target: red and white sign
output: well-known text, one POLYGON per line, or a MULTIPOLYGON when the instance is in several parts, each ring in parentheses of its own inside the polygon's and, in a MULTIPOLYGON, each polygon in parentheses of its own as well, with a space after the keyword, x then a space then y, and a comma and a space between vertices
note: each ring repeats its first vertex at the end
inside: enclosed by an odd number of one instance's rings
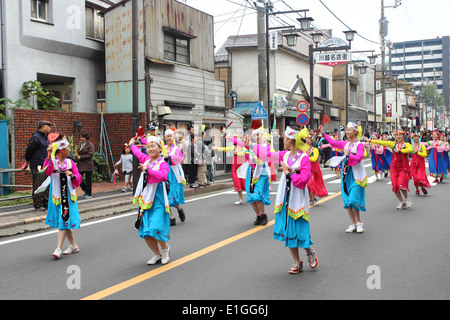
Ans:
POLYGON ((324 64, 330 66, 334 66, 348 62, 349 56, 350 55, 346 52, 330 52, 326 53, 320 53, 316 55, 316 57, 315 62, 319 64, 324 64))
POLYGON ((296 105, 297 110, 301 113, 306 112, 309 108, 309 103, 307 101, 303 100, 299 101, 298 102, 296 105))
POLYGON ((391 103, 387 103, 386 106, 387 117, 391 117, 392 115, 392 105, 391 103))

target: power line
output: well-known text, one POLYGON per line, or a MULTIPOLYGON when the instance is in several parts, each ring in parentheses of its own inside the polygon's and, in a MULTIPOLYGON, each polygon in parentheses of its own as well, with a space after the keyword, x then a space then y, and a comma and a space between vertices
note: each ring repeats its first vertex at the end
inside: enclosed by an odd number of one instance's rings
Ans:
MULTIPOLYGON (((322 0, 319 0, 319 1, 333 16, 345 26, 349 29, 352 30, 352 28, 351 28, 346 24, 332 11, 324 4, 322 0)), ((369 39, 365 37, 358 33, 356 35, 364 39, 365 40, 375 44, 382 44, 379 42, 377 42, 369 39)))

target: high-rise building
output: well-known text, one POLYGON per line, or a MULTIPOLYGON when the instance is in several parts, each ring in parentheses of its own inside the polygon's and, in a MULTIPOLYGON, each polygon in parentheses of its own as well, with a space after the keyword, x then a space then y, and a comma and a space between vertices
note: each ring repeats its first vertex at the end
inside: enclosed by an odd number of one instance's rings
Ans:
POLYGON ((390 58, 390 66, 391 70, 399 75, 399 79, 412 83, 418 90, 422 84, 424 85, 436 83, 436 87, 438 92, 443 95, 445 107, 450 108, 450 39, 448 35, 440 38, 400 42, 393 43, 390 58))

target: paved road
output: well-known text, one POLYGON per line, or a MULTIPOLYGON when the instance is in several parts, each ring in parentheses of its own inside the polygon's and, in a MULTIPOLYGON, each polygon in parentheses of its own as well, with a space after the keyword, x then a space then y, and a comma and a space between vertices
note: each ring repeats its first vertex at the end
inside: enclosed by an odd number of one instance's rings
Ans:
POLYGON ((360 299, 450 299, 450 280, 448 276, 450 256, 450 216, 444 205, 450 190, 450 180, 433 187, 427 197, 411 195, 415 205, 409 210, 399 211, 395 209, 397 202, 391 190, 388 177, 376 182, 370 177, 366 195, 367 212, 363 216, 365 230, 363 234, 348 234, 344 232, 349 223, 340 195, 340 187, 328 169, 323 169, 330 196, 311 209, 311 234, 320 263, 316 272, 309 269, 304 252, 300 253, 306 267, 302 273, 295 275, 287 274, 292 262, 289 252, 282 243, 272 239, 274 191, 272 197, 272 205, 267 208, 270 221, 266 227, 253 227, 254 215, 249 204, 235 206, 236 195, 230 190, 216 192, 192 198, 184 205, 187 219, 171 229, 171 262, 166 265, 147 266, 146 262, 151 256, 150 251, 134 229, 135 212, 131 212, 83 224, 75 234, 81 249, 80 253, 54 260, 51 255, 56 244, 56 231, 44 231, 0 240, 0 268, 2 275, 0 282, 0 299, 122 299, 223 300, 360 299))

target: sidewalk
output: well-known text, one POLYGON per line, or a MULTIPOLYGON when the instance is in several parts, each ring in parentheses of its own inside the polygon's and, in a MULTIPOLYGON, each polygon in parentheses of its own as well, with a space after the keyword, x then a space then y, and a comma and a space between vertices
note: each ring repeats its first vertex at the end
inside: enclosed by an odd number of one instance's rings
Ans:
MULTIPOLYGON (((105 182, 93 183, 92 188, 92 199, 83 199, 84 192, 79 188, 77 188, 78 202, 78 206, 82 222, 88 220, 128 212, 134 209, 137 213, 137 205, 132 207, 133 192, 121 192, 124 183, 120 182, 116 184, 116 190, 112 191, 113 183, 105 182)), ((28 204, 0 208, 0 238, 19 234, 29 232, 48 229, 48 225, 45 225, 46 211, 37 210, 28 204)), ((185 198, 201 194, 227 189, 233 188, 231 174, 224 174, 226 175, 217 176, 214 183, 209 186, 203 187, 196 189, 192 188, 188 185, 184 186, 185 198)))

